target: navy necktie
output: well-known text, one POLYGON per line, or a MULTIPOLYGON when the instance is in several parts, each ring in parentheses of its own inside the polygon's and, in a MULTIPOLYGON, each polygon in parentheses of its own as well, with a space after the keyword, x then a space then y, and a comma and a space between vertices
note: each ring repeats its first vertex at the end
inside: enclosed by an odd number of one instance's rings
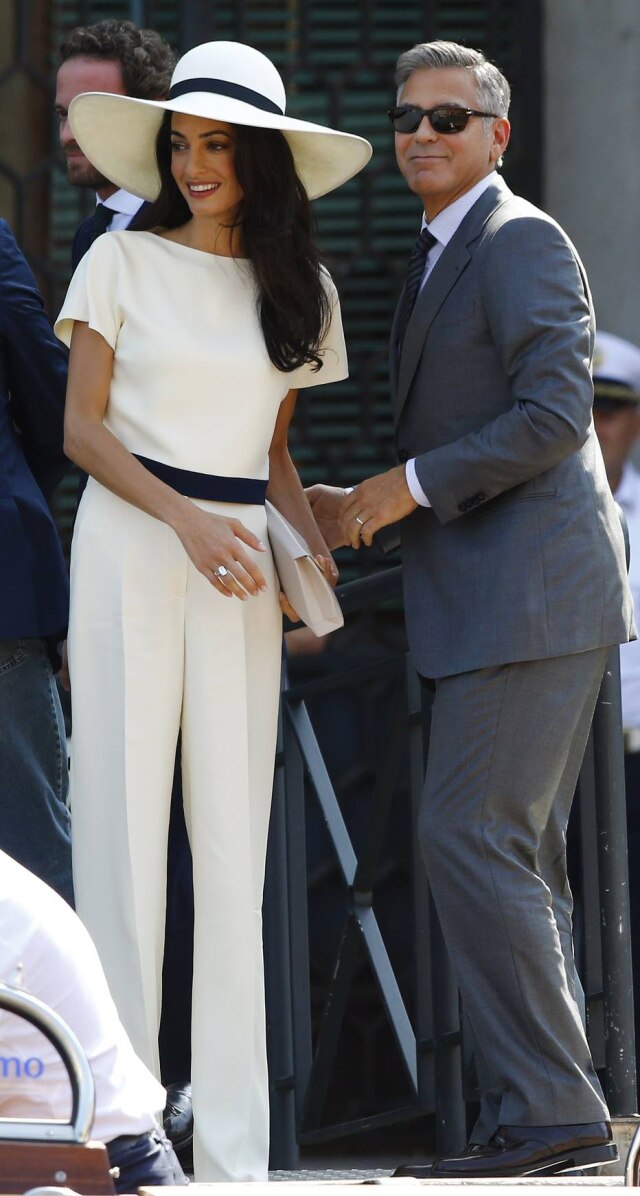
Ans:
POLYGON ((100 202, 96 207, 95 211, 91 219, 91 237, 90 244, 106 231, 115 214, 113 210, 107 207, 100 202))
POLYGON ((437 240, 425 226, 421 232, 419 237, 415 244, 411 255, 406 279, 402 317, 400 321, 400 338, 402 339, 418 295, 425 267, 426 257, 431 247, 436 244, 437 240))

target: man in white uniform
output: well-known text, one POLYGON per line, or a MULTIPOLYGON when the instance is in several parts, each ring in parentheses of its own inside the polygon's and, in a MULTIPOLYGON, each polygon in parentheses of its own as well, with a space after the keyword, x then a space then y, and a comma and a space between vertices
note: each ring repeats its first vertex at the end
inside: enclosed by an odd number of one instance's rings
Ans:
MULTIPOLYGON (((612 491, 626 518, 631 548, 629 578, 636 614, 640 611, 640 473, 632 462, 633 452, 640 436, 640 347, 607 332, 598 332, 596 338, 593 367, 594 381, 594 421, 612 491)), ((620 655, 629 859, 632 950, 634 976, 640 978, 640 876, 637 864, 640 853, 640 640, 620 646, 620 655)), ((635 984, 635 1013, 636 1039, 640 1042, 640 985, 635 984)))
MULTIPOLYGON (((183 1185, 187 1182, 172 1148, 156 1118, 165 1104, 165 1091, 137 1057, 119 1019, 94 944, 80 919, 52 889, 0 850, 0 980, 36 996, 61 1016, 75 1033, 85 1051, 94 1078, 96 1101, 93 1137, 106 1143, 111 1165, 121 1172, 115 1183, 117 1192, 133 1192, 143 1183, 165 1186, 183 1185)), ((71 1092, 66 1070, 53 1046, 26 1020, 0 1009, 0 1117, 61 1118, 71 1115, 71 1092)))

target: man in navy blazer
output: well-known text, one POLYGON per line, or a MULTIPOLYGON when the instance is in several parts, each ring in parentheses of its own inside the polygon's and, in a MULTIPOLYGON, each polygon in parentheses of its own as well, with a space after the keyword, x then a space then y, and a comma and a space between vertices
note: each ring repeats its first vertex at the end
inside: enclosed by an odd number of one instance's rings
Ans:
POLYGON ((168 93, 176 56, 173 51, 156 31, 137 28, 131 21, 104 20, 92 25, 75 27, 60 46, 61 64, 57 72, 55 110, 59 123, 60 144, 65 157, 68 181, 73 185, 96 191, 97 209, 78 226, 72 246, 72 263, 74 270, 97 236, 106 231, 115 231, 129 227, 142 205, 142 201, 104 177, 86 158, 74 138, 67 119, 69 104, 78 94, 88 91, 99 91, 147 100, 163 99, 168 93))
POLYGON ((66 354, 52 333, 34 278, 7 224, 0 220, 0 555, 2 578, 0 589, 0 847, 73 903, 69 818, 66 802, 68 784, 65 729, 52 667, 57 641, 64 635, 68 614, 68 581, 61 543, 47 502, 68 465, 63 453, 63 415, 66 378, 66 354))

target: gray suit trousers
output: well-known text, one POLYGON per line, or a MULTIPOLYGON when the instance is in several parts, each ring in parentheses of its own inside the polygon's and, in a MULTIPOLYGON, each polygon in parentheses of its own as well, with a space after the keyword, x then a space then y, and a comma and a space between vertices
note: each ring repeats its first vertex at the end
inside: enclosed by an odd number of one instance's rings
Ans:
POLYGON ((437 680, 426 780, 419 822, 419 834, 432 892, 473 1036, 480 1044, 491 1082, 473 1141, 486 1141, 498 1125, 562 1125, 607 1120, 608 1113, 590 1055, 579 1011, 580 989, 574 966, 571 935, 572 900, 566 873, 565 835, 569 812, 609 648, 599 648, 584 653, 481 669, 437 680))

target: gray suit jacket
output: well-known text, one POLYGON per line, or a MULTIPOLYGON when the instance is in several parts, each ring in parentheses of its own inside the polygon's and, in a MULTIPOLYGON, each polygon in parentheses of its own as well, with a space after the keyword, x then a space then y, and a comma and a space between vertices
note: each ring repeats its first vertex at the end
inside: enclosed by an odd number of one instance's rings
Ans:
POLYGON ((406 617, 411 650, 416 667, 426 676, 437 677, 498 664, 569 654, 634 638, 632 605, 627 583, 623 538, 591 419, 592 387, 589 369, 593 348, 594 318, 586 277, 573 245, 553 220, 520 197, 515 197, 498 176, 473 206, 435 266, 414 307, 398 360, 398 312, 391 337, 391 378, 399 461, 415 455, 417 476, 433 508, 420 508, 402 522, 406 617))

